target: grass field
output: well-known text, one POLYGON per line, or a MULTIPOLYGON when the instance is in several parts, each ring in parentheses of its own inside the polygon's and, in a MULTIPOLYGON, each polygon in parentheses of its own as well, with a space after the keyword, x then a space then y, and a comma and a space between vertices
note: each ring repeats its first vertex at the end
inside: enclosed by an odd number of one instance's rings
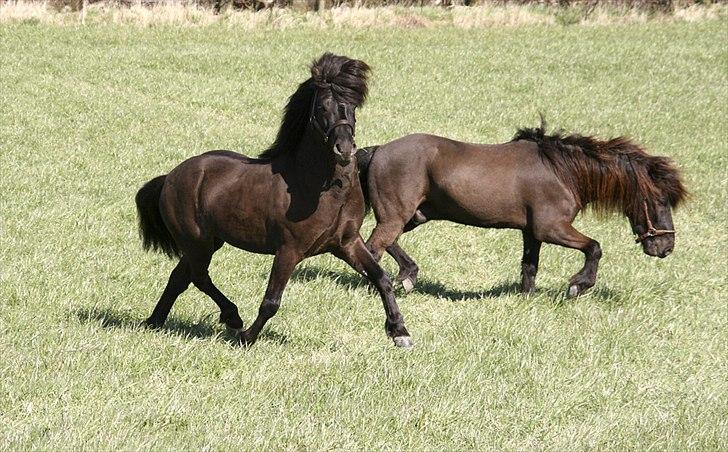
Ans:
MULTIPOLYGON (((728 446, 728 321, 726 302, 728 55, 724 20, 687 23, 598 26, 534 26, 486 30, 297 30, 249 32, 219 25, 197 28, 98 26, 83 28, 25 24, 0 24, 0 449, 325 449, 366 450, 550 449, 725 450, 728 446), (252 349, 237 348, 217 321, 215 304, 193 288, 180 297, 164 331, 150 331, 137 326, 151 311, 174 264, 161 256, 142 252, 137 235, 133 197, 139 186, 187 157, 217 147, 256 155, 273 139, 284 102, 307 73, 307 64, 326 49, 366 60, 374 67, 370 102, 358 114, 358 144, 376 144, 419 130, 469 141, 503 142, 520 126, 536 124, 541 111, 555 127, 603 136, 629 134, 655 153, 672 156, 683 170, 693 200, 674 215, 678 233, 675 253, 663 261, 647 257, 634 245, 626 218, 579 216, 577 227, 601 242, 604 252, 597 284, 590 293, 574 300, 564 298, 567 279, 584 263, 581 253, 545 246, 534 297, 516 294, 521 248, 519 232, 475 229, 446 223, 428 224, 400 240, 421 266, 419 288, 398 300, 417 347, 408 351, 396 350, 384 335, 381 302, 352 270, 328 255, 304 261, 288 286, 281 309, 252 349)), ((210 274, 250 323, 261 300, 272 258, 225 248, 216 255, 210 274)))

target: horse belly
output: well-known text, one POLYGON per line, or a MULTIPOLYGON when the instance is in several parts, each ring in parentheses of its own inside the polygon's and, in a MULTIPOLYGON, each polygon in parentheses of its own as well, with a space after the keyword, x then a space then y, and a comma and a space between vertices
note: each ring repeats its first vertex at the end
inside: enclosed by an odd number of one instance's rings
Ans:
POLYGON ((428 201, 444 219, 463 224, 482 227, 509 228, 523 228, 526 224, 526 207, 519 193, 518 187, 508 178, 470 177, 466 175, 450 186, 439 187, 430 194, 428 201))
POLYGON ((217 228, 215 236, 237 248, 251 252, 263 254, 275 254, 275 248, 274 241, 270 238, 268 232, 265 227, 255 222, 242 220, 237 222, 234 226, 225 226, 217 228))

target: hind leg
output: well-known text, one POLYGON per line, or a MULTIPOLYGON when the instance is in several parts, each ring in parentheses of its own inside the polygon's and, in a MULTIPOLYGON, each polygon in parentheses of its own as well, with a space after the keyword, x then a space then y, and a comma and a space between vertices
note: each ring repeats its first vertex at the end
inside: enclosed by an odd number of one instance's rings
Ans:
POLYGON ((387 253, 395 259, 399 267, 399 272, 395 280, 401 282, 406 293, 411 292, 415 286, 419 269, 417 265, 414 261, 396 242, 386 248, 387 253))
POLYGON ((209 276, 208 269, 213 253, 222 246, 222 242, 213 244, 198 244, 192 249, 188 250, 184 253, 184 257, 189 263, 191 279, 192 283, 201 291, 207 295, 216 303, 220 310, 220 323, 224 323, 227 327, 237 332, 242 331, 243 327, 243 322, 239 315, 237 306, 228 299, 214 284, 209 276))
POLYGON ((549 228, 540 238, 549 243, 555 244, 579 250, 583 252, 585 256, 585 262, 583 268, 572 277, 569 282, 568 296, 573 297, 577 296, 595 284, 598 266, 599 261, 602 255, 600 244, 596 241, 584 235, 578 231, 569 223, 562 223, 549 228))
POLYGON ((371 254, 377 262, 379 262, 385 250, 396 242, 397 238, 401 235, 405 223, 397 220, 377 224, 368 240, 367 239, 366 245, 371 254))
POLYGON ((429 221, 423 214, 421 210, 417 209, 409 220, 404 219, 394 216, 390 216, 385 220, 381 220, 373 230, 371 235, 365 244, 378 263, 385 249, 400 263, 401 262, 397 259, 403 255, 407 257, 407 261, 414 263, 411 258, 404 253, 396 244, 398 237, 404 232, 409 232, 419 225, 429 221), (391 246, 395 246, 390 250, 391 246))
POLYGON ((174 303, 180 294, 184 292, 188 287, 191 281, 189 267, 183 258, 178 263, 171 273, 166 287, 151 315, 145 322, 148 326, 155 327, 161 327, 165 322, 174 303))
MULTIPOLYGON (((419 268, 412 258, 401 248, 395 239, 394 243, 386 248, 387 253, 395 259, 399 267, 399 274, 395 279, 401 282, 407 294, 411 292, 416 283, 419 268)), ((410 220, 403 226, 403 233, 409 232, 425 222, 429 221, 422 212, 422 209, 417 209, 410 220)))

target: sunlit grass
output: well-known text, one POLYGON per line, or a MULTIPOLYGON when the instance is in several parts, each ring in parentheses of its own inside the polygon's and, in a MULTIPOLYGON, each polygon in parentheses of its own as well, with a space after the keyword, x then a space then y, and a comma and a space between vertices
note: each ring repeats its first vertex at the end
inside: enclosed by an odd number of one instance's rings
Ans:
MULTIPOLYGON (((613 449, 720 449, 728 442, 726 275, 727 127, 728 82, 723 21, 693 23, 567 27, 547 26, 484 30, 363 30, 254 32, 214 25, 200 28, 60 27, 24 24, 0 25, 0 445, 4 449, 225 449, 613 449), (683 170, 694 200, 674 216, 678 235, 675 253, 663 261, 647 257, 633 244, 626 219, 579 216, 576 226, 602 243, 604 254, 596 287, 578 300, 565 300, 566 281, 582 264, 581 254, 547 245, 543 250, 536 295, 524 298, 515 292, 521 249, 519 233, 431 223, 400 239, 422 268, 420 288, 399 302, 417 347, 403 353, 384 336, 382 304, 353 271, 328 255, 308 260, 298 269, 285 293, 282 307, 253 349, 237 349, 217 322, 214 303, 192 288, 178 300, 165 330, 151 331, 136 327, 151 311, 173 265, 159 255, 142 253, 137 236, 133 197, 140 184, 207 149, 229 148, 256 155, 273 139, 284 102, 306 75, 308 63, 327 49, 365 60, 373 66, 370 101, 358 114, 358 144, 377 144, 418 130, 470 141, 507 141, 518 126, 537 124, 539 111, 555 126, 600 136, 629 135, 654 153, 671 156, 683 170)), ((262 296, 272 258, 225 248, 216 255, 210 272, 219 287, 239 305, 244 320, 251 322, 262 296)))

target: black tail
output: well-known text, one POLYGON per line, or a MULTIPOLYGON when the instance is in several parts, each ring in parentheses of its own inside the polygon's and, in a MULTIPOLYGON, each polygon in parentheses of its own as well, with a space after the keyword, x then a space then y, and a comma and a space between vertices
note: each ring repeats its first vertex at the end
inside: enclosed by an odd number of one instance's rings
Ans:
POLYGON ((163 221, 159 208, 159 202, 162 188, 165 182, 166 174, 155 178, 146 183, 137 193, 135 199, 138 214, 139 224, 139 234, 145 250, 153 250, 162 252, 171 258, 181 256, 177 245, 163 221))
POLYGON ((363 192, 367 213, 371 209, 371 205, 369 197, 368 186, 368 173, 370 162, 379 146, 370 146, 364 148, 358 149, 356 153, 357 167, 358 167, 360 183, 363 192))

